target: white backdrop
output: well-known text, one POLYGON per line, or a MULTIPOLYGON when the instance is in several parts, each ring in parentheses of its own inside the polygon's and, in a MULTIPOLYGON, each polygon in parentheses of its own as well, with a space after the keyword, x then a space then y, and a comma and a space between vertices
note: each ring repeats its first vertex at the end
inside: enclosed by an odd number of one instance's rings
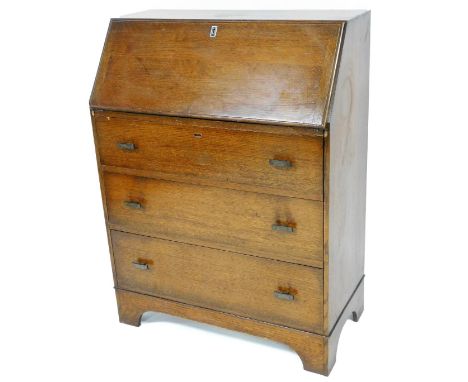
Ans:
POLYGON ((110 17, 153 8, 257 9, 346 8, 372 9, 371 58, 371 88, 369 136, 365 311, 358 325, 348 321, 341 336, 337 362, 329 381, 467 380, 466 360, 468 336, 466 326, 467 309, 468 161, 466 15, 461 2, 359 1, 196 1, 99 1, 70 3, 44 0, 3 2, 0 29, 1 162, 0 209, 0 381, 77 381, 90 380, 135 381, 318 381, 324 378, 304 371, 297 355, 283 346, 242 335, 156 315, 139 329, 118 323, 88 108, 88 100, 110 17))

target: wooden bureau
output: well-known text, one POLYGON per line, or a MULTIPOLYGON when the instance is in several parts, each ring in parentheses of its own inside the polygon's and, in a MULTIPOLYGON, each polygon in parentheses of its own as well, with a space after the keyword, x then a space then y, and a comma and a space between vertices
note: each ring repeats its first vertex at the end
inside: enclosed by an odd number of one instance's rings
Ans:
POLYGON ((370 12, 355 11, 214 12, 203 11, 151 11, 111 20, 90 102, 95 143, 120 321, 137 327, 145 311, 161 312, 264 337, 290 345, 300 356, 305 369, 327 375, 334 364, 339 335, 347 318, 357 321, 363 310, 364 249, 370 12))

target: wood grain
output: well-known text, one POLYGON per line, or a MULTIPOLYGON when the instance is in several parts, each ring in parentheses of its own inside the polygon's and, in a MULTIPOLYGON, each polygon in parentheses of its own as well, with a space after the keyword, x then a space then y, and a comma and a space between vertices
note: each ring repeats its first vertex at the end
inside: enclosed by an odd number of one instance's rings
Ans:
POLYGON ((217 188, 115 174, 106 172, 104 176, 109 220, 109 226, 113 229, 200 245, 300 264, 322 267, 323 259, 323 206, 320 202, 217 188), (274 223, 294 227, 295 232, 289 233, 271 230, 274 223), (125 204, 129 199, 141 203, 142 209, 130 209, 125 204))
POLYGON ((286 344, 298 354, 302 361, 304 369, 328 376, 335 362, 339 337, 345 323, 350 319, 357 321, 363 312, 364 294, 364 286, 362 281, 355 290, 339 318, 330 336, 325 336, 239 316, 156 297, 116 289, 116 294, 118 305, 120 322, 140 327, 142 314, 150 311, 164 313, 200 322, 250 334, 286 344))
POLYGON ((148 294, 188 303, 309 331, 318 332, 322 331, 323 292, 322 285, 323 273, 320 269, 270 260, 202 247, 157 239, 115 231, 111 231, 117 275, 117 286, 122 289, 148 294), (295 297, 293 301, 281 300, 274 296, 274 291, 287 291, 295 297), (133 262, 147 265, 148 269, 144 270, 135 268, 133 262))
POLYGON ((209 38, 212 22, 200 21, 175 22, 171 21, 113 19, 111 23, 90 102, 92 108, 215 119, 315 126, 324 126, 329 104, 334 64, 337 56, 338 44, 342 23, 286 22, 235 22, 217 21, 218 32, 216 38, 209 38))
POLYGON ((340 57, 336 88, 330 119, 330 133, 326 139, 325 160, 325 224, 324 231, 326 235, 324 239, 326 314, 324 321, 328 326, 327 330, 331 330, 364 273, 366 190, 367 136, 369 84, 370 13, 365 13, 348 22, 346 26, 342 52, 340 57))
POLYGON ((112 246, 112 242, 108 225, 108 216, 106 199, 104 183, 103 178, 103 170, 101 164, 100 166, 99 143, 97 137, 96 125, 95 120, 95 111, 90 111, 91 116, 93 136, 95 147, 95 151, 100 188, 101 196, 103 204, 103 209, 106 226, 107 240, 108 242, 111 265, 114 283, 114 287, 116 284, 116 277, 114 261, 112 246))
POLYGON ((207 127, 200 124, 193 126, 191 120, 187 119, 174 121, 174 118, 151 116, 132 118, 121 117, 118 113, 98 113, 96 120, 101 162, 104 165, 145 171, 158 178, 183 181, 288 196, 319 200, 323 200, 323 163, 323 137, 309 137, 293 136, 286 139, 280 135, 207 127), (289 160, 292 166, 288 169, 277 169, 268 162, 272 159, 289 160), (123 142, 135 144, 135 149, 131 151, 119 148, 118 144, 123 142))
POLYGON ((344 326, 348 320, 358 322, 364 310, 364 277, 362 277, 357 286, 353 291, 349 300, 348 300, 333 326, 332 325, 331 330, 327 337, 327 351, 326 349, 327 357, 327 363, 328 371, 331 371, 336 361, 339 339, 344 326))
MULTIPOLYGON (((270 339, 287 345, 297 352, 303 363, 304 369, 327 375, 328 373, 326 345, 327 338, 321 335, 242 317, 213 310, 194 306, 161 298, 149 296, 117 289, 116 293, 118 304, 120 321, 129 325, 140 326, 142 313, 150 311, 160 312, 220 327, 270 339)), ((202 354, 201 361, 205 358, 202 354)))
POLYGON ((327 130, 323 127, 277 125, 251 122, 237 122, 183 117, 158 115, 130 112, 126 112, 92 109, 96 121, 106 120, 116 118, 127 121, 128 123, 135 122, 147 123, 153 121, 157 118, 170 121, 172 125, 180 127, 187 126, 205 128, 212 128, 217 130, 222 129, 232 131, 241 131, 259 133, 272 134, 284 137, 294 136, 311 137, 323 137, 327 134, 327 130))
MULTIPOLYGON (((90 102, 105 217, 121 322, 138 325, 145 310, 161 312, 264 337, 287 344, 299 353, 305 369, 327 375, 334 365, 340 333, 347 319, 357 320, 363 311, 365 222, 370 12, 304 12, 304 19, 295 21, 298 12, 285 13, 285 21, 242 21, 229 14, 226 20, 184 20, 190 13, 181 13, 181 20, 112 19, 90 102), (269 165, 269 159, 288 160, 294 165, 289 169, 277 170, 269 165), (138 148, 130 153, 118 150, 116 144, 129 141, 138 148), (274 289, 295 295, 294 301, 278 300, 274 289), (137 270, 131 265, 135 261, 148 264, 149 270, 137 270), (216 38, 208 37, 212 25, 219 26, 216 38), (312 15, 322 15, 324 20, 310 21, 312 15)), ((253 12, 244 16, 264 18, 272 13, 253 12)), ((194 12, 195 18, 212 13, 194 12)))

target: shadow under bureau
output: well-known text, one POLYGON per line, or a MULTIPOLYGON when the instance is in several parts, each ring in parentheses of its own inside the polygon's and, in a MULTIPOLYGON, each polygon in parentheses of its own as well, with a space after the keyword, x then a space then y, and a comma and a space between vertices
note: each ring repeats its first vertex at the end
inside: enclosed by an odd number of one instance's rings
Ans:
POLYGON ((90 103, 102 193, 120 321, 138 326, 144 311, 161 312, 259 336, 287 344, 299 354, 305 369, 327 375, 334 364, 339 334, 347 318, 357 321, 363 310, 364 240, 365 213, 370 12, 348 11, 225 12, 152 11, 111 20, 90 103))

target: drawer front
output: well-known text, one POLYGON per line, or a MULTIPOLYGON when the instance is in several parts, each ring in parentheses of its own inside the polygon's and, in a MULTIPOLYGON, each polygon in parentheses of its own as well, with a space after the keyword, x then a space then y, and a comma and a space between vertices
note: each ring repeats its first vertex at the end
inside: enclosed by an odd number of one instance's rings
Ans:
POLYGON ((106 172, 104 176, 109 224, 110 228, 195 244, 296 263, 319 267, 323 266, 323 206, 321 202, 211 187, 116 174, 106 172))
POLYGON ((101 164, 105 165, 145 171, 145 175, 172 180, 182 180, 196 183, 317 200, 323 200, 323 137, 290 136, 208 127, 213 126, 237 125, 221 122, 203 122, 164 117, 144 116, 128 117, 128 114, 96 112, 95 118, 101 164))
POLYGON ((118 288, 167 298, 192 304, 305 330, 320 331, 322 326, 323 304, 322 271, 319 269, 270 260, 223 251, 157 239, 115 231, 111 231, 118 288))

